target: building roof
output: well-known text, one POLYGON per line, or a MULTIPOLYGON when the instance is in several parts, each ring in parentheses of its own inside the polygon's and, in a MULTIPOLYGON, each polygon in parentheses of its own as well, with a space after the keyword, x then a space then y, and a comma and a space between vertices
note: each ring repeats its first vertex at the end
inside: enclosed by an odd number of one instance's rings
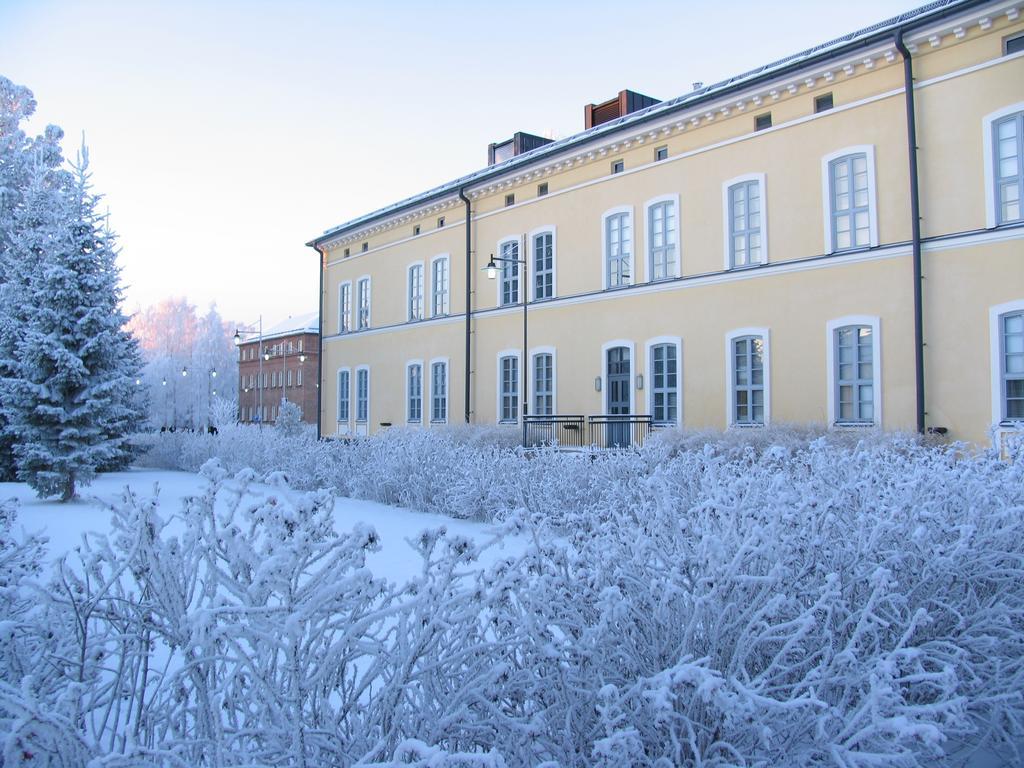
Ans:
POLYGON ((876 44, 892 36, 898 30, 922 26, 952 14, 984 3, 989 0, 936 0, 923 6, 760 67, 672 99, 667 100, 545 145, 502 162, 458 178, 434 188, 384 207, 329 229, 309 242, 307 246, 315 246, 347 230, 358 228, 374 220, 451 195, 466 187, 503 174, 623 128, 632 127, 719 98, 767 79, 780 76, 788 71, 851 52, 862 47, 876 44))
MULTIPOLYGON (((263 340, 300 334, 319 334, 319 313, 315 311, 299 315, 291 316, 274 325, 264 329, 262 336, 263 340)), ((257 336, 246 340, 246 344, 259 341, 257 336)))

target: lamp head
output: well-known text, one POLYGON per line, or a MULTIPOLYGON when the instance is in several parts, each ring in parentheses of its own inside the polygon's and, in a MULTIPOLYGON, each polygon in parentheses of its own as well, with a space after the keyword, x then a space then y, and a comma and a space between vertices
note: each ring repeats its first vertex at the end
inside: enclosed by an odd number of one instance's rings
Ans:
POLYGON ((497 275, 497 266, 495 262, 493 254, 491 254, 490 259, 488 263, 485 268, 486 270, 488 279, 492 280, 496 279, 497 275))
POLYGON ((240 345, 242 340, 240 334, 238 330, 236 330, 236 331, 233 338, 235 346, 239 346, 240 345))

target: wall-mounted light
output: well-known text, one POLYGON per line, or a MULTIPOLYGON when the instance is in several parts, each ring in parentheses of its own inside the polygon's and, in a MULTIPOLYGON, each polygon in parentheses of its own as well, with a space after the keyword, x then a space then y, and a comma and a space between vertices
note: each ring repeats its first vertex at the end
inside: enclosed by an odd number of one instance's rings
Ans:
POLYGON ((644 382, 643 376, 644 375, 640 374, 636 376, 636 390, 643 390, 644 382))
POLYGON ((187 377, 188 373, 187 368, 185 367, 183 367, 181 373, 182 377, 187 377))
POLYGON ((600 392, 602 389, 602 378, 599 376, 594 379, 594 385, 595 391, 600 392))

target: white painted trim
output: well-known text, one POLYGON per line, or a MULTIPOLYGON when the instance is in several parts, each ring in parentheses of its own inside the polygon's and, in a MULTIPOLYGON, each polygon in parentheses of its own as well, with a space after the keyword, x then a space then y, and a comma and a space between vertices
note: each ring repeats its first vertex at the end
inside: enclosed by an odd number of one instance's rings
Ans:
POLYGON ((997 449, 1001 448, 999 441, 999 431, 1015 428, 1004 424, 1003 402, 1002 361, 1002 344, 999 319, 1006 314, 1024 310, 1024 299, 1020 299, 989 307, 990 347, 991 414, 992 418, 993 444, 997 449))
POLYGON ((352 389, 352 377, 351 370, 348 366, 338 367, 336 374, 335 420, 337 425, 335 434, 346 435, 350 433, 352 417, 352 401, 351 397, 352 389), (342 372, 348 373, 348 402, 349 406, 348 411, 348 418, 343 421, 340 418, 341 383, 340 381, 342 372))
MULTIPOLYGON (((991 229, 998 226, 996 212, 994 167, 995 163, 994 148, 992 140, 993 125, 997 120, 1019 112, 1024 112, 1024 100, 1002 108, 984 116, 982 121, 983 133, 983 158, 985 189, 986 227, 991 229)), ((1020 162, 1024 162, 1023 157, 1020 162)))
POLYGON ((420 260, 408 263, 406 269, 406 322, 417 322, 421 321, 426 317, 425 294, 425 289, 427 282, 424 261, 420 260), (412 293, 410 283, 411 272, 416 267, 420 267, 420 313, 418 317, 412 317, 411 314, 412 293))
POLYGON ((508 348, 498 352, 496 356, 496 385, 495 389, 496 403, 495 420, 497 424, 520 424, 520 417, 522 410, 522 398, 524 394, 524 381, 521 348, 508 348), (517 385, 518 401, 515 421, 503 421, 501 416, 502 412, 502 377, 501 362, 504 357, 515 357, 517 361, 517 385))
POLYGON ((764 405, 764 427, 771 424, 771 350, 770 329, 766 327, 746 327, 734 329, 725 334, 726 422, 728 427, 747 428, 760 425, 737 425, 734 421, 735 408, 734 371, 734 362, 733 343, 735 339, 746 336, 759 336, 763 339, 764 405))
POLYGON ((530 294, 529 300, 531 304, 537 301, 549 301, 558 297, 557 283, 558 265, 557 236, 557 226, 552 224, 538 227, 530 231, 527 236, 527 248, 529 252, 529 263, 531 268, 529 272, 530 281, 526 288, 530 294), (534 282, 536 262, 534 250, 534 236, 550 233, 552 237, 552 297, 538 300, 533 296, 535 284, 534 282))
POLYGON ((669 202, 674 203, 676 223, 675 272, 669 277, 679 277, 682 273, 682 221, 680 201, 680 195, 676 193, 670 193, 651 198, 643 203, 644 219, 644 249, 645 256, 643 260, 646 273, 644 282, 653 282, 653 257, 649 240, 650 226, 650 207, 658 203, 669 202))
POLYGON ((676 345, 677 359, 677 413, 676 426, 680 426, 684 423, 683 418, 683 407, 684 403, 683 394, 683 359, 682 354, 683 350, 681 337, 664 335, 651 338, 646 341, 644 346, 645 352, 646 369, 645 392, 644 399, 647 413, 653 418, 653 411, 652 390, 654 378, 652 350, 654 346, 665 344, 672 344, 676 345))
POLYGON ((405 424, 423 424, 423 403, 425 399, 424 395, 425 389, 423 374, 423 359, 406 360, 405 369, 405 382, 404 386, 405 398, 405 424), (410 402, 409 369, 417 364, 420 368, 420 389, 421 409, 419 421, 410 419, 410 402))
POLYGON ((369 432, 369 426, 371 422, 371 408, 372 406, 370 365, 363 364, 355 367, 353 378, 353 398, 351 402, 350 408, 355 426, 355 434, 365 437, 369 432), (358 380, 359 372, 365 370, 367 375, 367 413, 365 421, 359 421, 358 416, 358 380))
MULTIPOLYGON (((502 303, 503 272, 505 268, 505 263, 496 261, 498 273, 494 280, 496 289, 495 302, 495 307, 520 307, 525 296, 523 292, 523 264, 517 265, 517 274, 519 282, 519 295, 520 301, 506 305, 502 303)), ((524 261, 523 238, 518 234, 504 236, 497 241, 494 256, 501 258, 503 245, 514 241, 517 245, 517 258, 524 261)))
POLYGON ((364 330, 359 328, 360 300, 360 294, 359 285, 363 280, 367 280, 367 324, 366 329, 371 328, 373 320, 372 315, 372 279, 371 275, 365 274, 356 279, 355 284, 355 293, 353 305, 355 313, 354 318, 355 322, 353 326, 355 331, 364 330))
POLYGON ((761 260, 755 265, 764 265, 769 263, 768 217, 767 202, 766 173, 756 172, 737 176, 722 183, 723 257, 723 267, 726 271, 734 269, 744 269, 755 264, 733 267, 731 263, 731 229, 730 206, 730 187, 743 182, 758 181, 761 206, 761 260))
POLYGON ((635 344, 632 340, 616 339, 603 344, 601 348, 600 366, 602 383, 602 388, 599 414, 606 415, 608 411, 607 400, 608 395, 607 354, 608 350, 618 347, 625 347, 629 350, 630 358, 630 376, 629 380, 630 402, 630 415, 637 415, 636 404, 636 396, 635 379, 637 368, 637 362, 635 344))
POLYGON ((611 289, 609 282, 609 276, 607 268, 608 256, 607 230, 606 223, 609 217, 624 213, 628 214, 631 242, 630 249, 630 275, 626 285, 634 285, 637 280, 638 261, 637 256, 637 242, 635 224, 634 210, 632 205, 622 205, 604 211, 601 216, 601 251, 602 257, 600 266, 601 274, 600 284, 604 290, 616 290, 622 286, 611 289))
MULTIPOLYGON (((824 156, 821 161, 822 175, 822 199, 825 239, 825 252, 829 254, 837 252, 832 237, 831 204, 831 178, 828 165, 833 161, 849 155, 864 153, 866 157, 868 189, 869 223, 869 246, 859 246, 841 251, 856 250, 866 247, 874 248, 879 245, 876 176, 875 169, 875 152, 874 145, 854 145, 835 151, 824 156)), ((851 177, 851 201, 853 193, 853 182, 851 177)))
POLYGON ((835 331, 840 328, 851 325, 870 326, 872 334, 872 356, 874 411, 873 426, 879 427, 883 426, 881 369, 882 365, 881 349, 880 318, 876 316, 862 315, 849 315, 828 321, 826 325, 827 417, 829 426, 837 426, 837 418, 835 398, 837 379, 837 372, 835 362, 835 331))
MULTIPOLYGON (((551 346, 536 346, 529 349, 529 358, 531 365, 531 370, 535 373, 536 367, 533 359, 540 354, 550 354, 552 357, 552 414, 558 414, 557 403, 557 351, 555 347, 551 346)), ((535 375, 529 377, 528 384, 528 407, 530 415, 537 415, 534 408, 535 388, 535 375)))
POLYGON ((338 311, 337 326, 338 334, 349 333, 354 329, 353 316, 353 310, 354 306, 353 295, 353 280, 347 280, 339 283, 338 288, 338 311), (342 311, 344 304, 342 297, 344 286, 348 286, 349 292, 349 304, 348 308, 349 324, 347 331, 342 327, 342 311))
POLYGON ((450 371, 451 369, 449 357, 435 357, 430 360, 428 365, 429 379, 429 387, 425 385, 424 389, 430 391, 428 417, 424 422, 431 425, 443 425, 449 422, 451 410, 450 391, 450 371), (445 367, 444 371, 445 411, 446 417, 442 420, 433 420, 433 366, 438 363, 443 363, 445 367))
POLYGON ((452 281, 452 275, 450 254, 446 252, 436 255, 430 259, 430 311, 428 315, 425 306, 424 318, 447 317, 451 315, 452 281), (447 262, 447 272, 448 280, 447 300, 448 312, 439 314, 434 314, 434 299, 435 263, 442 260, 447 262))

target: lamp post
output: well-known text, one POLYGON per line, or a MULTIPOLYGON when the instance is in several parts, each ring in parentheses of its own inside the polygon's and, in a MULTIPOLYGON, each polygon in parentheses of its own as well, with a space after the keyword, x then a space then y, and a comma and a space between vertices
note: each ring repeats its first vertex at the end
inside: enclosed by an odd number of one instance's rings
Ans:
POLYGON ((242 334, 251 335, 258 334, 258 369, 257 388, 258 392, 257 415, 258 427, 262 430, 262 413, 263 391, 262 373, 263 363, 263 342, 262 317, 260 314, 257 326, 242 326, 236 327, 236 331, 234 335, 234 343, 236 347, 240 346, 242 342, 242 334))
MULTIPOLYGON (((528 296, 529 284, 527 272, 527 259, 496 257, 491 253, 490 259, 485 268, 488 279, 493 280, 497 278, 498 267, 496 263, 521 265, 522 272, 520 277, 523 288, 522 302, 523 306, 523 330, 522 371, 523 371, 521 392, 522 404, 522 443, 524 450, 527 446, 528 385, 529 377, 528 324, 528 296)), ((522 252, 525 256, 525 242, 521 242, 522 252)))

